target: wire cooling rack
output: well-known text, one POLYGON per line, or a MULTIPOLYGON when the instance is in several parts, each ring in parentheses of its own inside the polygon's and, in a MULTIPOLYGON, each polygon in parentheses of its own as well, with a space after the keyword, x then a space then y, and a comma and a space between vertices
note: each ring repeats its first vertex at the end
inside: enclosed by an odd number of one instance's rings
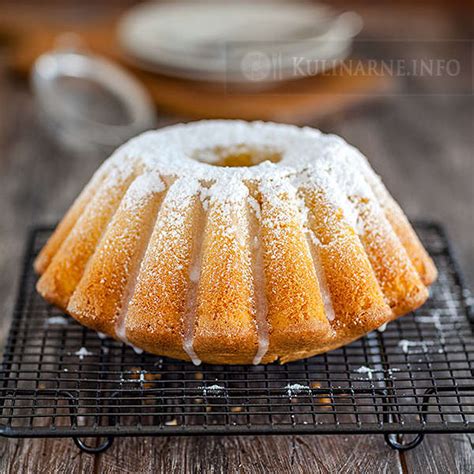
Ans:
POLYGON ((431 223, 419 223, 416 228, 440 271, 439 279, 431 290, 431 299, 423 308, 388 325, 384 332, 376 331, 350 345, 323 355, 281 366, 276 364, 264 366, 194 366, 189 363, 137 353, 131 348, 86 329, 43 301, 35 291, 36 277, 32 269, 33 259, 51 233, 51 229, 37 228, 30 233, 18 298, 0 372, 0 435, 12 437, 72 437, 80 448, 89 452, 100 452, 108 448, 116 436, 231 434, 348 434, 381 433, 393 448, 410 450, 421 442, 425 433, 444 432, 474 432, 474 338, 470 297, 463 285, 443 228, 431 223), (97 446, 89 446, 82 440, 86 437, 104 438, 97 446), (412 433, 409 442, 400 435, 412 433))

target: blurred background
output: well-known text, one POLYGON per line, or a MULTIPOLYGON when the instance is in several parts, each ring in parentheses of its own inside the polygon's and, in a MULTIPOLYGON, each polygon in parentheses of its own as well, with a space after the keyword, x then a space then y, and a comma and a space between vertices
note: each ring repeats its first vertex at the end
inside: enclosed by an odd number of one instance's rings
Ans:
MULTIPOLYGON (((391 1, 334 1, 330 2, 268 1, 138 2, 114 0, 80 1, 76 0, 4 1, 0 1, 0 293, 0 314, 9 314, 27 229, 33 225, 57 222, 97 167, 115 147, 145 129, 202 118, 228 118, 259 119, 309 125, 340 135, 362 150, 411 219, 434 219, 446 225, 459 253, 461 265, 471 284, 474 279, 474 210, 473 15, 472 2, 459 0, 391 1)), ((0 332, 6 322, 0 318, 0 332)))

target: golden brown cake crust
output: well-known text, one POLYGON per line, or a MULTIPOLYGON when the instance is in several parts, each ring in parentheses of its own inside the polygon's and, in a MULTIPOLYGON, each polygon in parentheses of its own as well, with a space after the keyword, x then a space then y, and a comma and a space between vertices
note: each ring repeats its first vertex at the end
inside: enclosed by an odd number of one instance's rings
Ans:
POLYGON ((401 210, 361 154, 339 138, 313 130, 275 124, 213 121, 178 126, 146 134, 120 148, 100 169, 79 196, 37 258, 34 269, 41 275, 36 288, 48 300, 88 327, 157 355, 199 362, 219 364, 284 363, 335 349, 422 305, 428 297, 428 286, 436 279, 436 268, 401 210), (281 157, 281 163, 232 168, 196 162, 196 149, 207 163, 217 159, 211 150, 230 150, 224 164, 232 164, 232 152, 241 164, 254 156, 244 148, 260 150, 255 156, 281 157))
POLYGON ((125 305, 128 301, 128 294, 135 278, 139 271, 140 264, 148 243, 148 238, 151 233, 163 195, 164 185, 158 176, 151 176, 146 183, 142 183, 144 179, 136 180, 128 190, 118 209, 103 234, 94 253, 89 260, 82 276, 68 302, 67 311, 83 324, 97 331, 108 334, 121 333, 120 326, 123 314, 127 309, 125 305), (140 190, 142 186, 152 187, 153 191, 140 200, 140 206, 130 206, 129 202, 140 190), (120 249, 116 249, 117 242, 120 242, 120 249))

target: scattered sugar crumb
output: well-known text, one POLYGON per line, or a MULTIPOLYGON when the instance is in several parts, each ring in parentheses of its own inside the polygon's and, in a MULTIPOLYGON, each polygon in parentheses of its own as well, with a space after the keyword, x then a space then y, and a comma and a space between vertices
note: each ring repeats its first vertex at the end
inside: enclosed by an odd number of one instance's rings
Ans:
POLYGON ((373 374, 375 371, 375 369, 370 368, 366 366, 362 366, 357 369, 356 370, 357 373, 362 374, 367 374, 368 379, 372 380, 373 378, 373 374))
POLYGON ((426 324, 433 324, 437 330, 441 332, 444 331, 443 325, 442 325, 440 316, 440 312, 437 310, 433 310, 430 314, 429 316, 416 316, 416 320, 421 323, 426 324))
POLYGON ((285 388, 287 392, 287 395, 290 397, 296 396, 300 394, 311 394, 311 389, 308 385, 304 385, 296 383, 294 384, 287 384, 285 388))
POLYGON ((80 360, 83 360, 85 356, 90 356, 94 355, 93 352, 88 351, 87 348, 83 347, 82 346, 79 350, 74 353, 74 354, 78 356, 80 360))
POLYGON ((68 322, 66 318, 62 316, 52 316, 54 317, 50 317, 46 320, 46 324, 49 325, 64 325, 68 324, 68 322))
POLYGON ((204 396, 215 396, 222 395, 225 391, 225 387, 222 386, 217 384, 213 384, 213 385, 201 387, 204 396))
MULTIPOLYGON (((401 348, 402 352, 406 354, 412 353, 414 352, 409 349, 412 348, 421 348, 424 353, 428 350, 428 346, 431 346, 435 343, 432 341, 412 341, 404 339, 403 339, 398 342, 398 346, 401 348)), ((417 352, 416 350, 415 353, 417 352)))

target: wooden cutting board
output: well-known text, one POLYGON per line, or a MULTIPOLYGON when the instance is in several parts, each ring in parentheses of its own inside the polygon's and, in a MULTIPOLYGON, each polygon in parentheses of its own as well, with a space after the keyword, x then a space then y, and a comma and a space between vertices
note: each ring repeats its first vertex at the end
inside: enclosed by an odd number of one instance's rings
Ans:
POLYGON ((123 65, 146 87, 159 110, 191 118, 232 118, 274 120, 287 122, 300 123, 333 113, 361 101, 388 91, 393 85, 391 79, 385 76, 375 75, 352 75, 344 74, 317 76, 281 83, 271 89, 262 91, 244 91, 234 88, 230 89, 221 84, 179 79, 168 76, 146 72, 130 64, 116 41, 116 30, 117 16, 89 21, 59 18, 38 13, 2 11, 0 15, 0 37, 7 41, 9 65, 17 72, 27 76, 36 58, 41 54, 56 47, 58 38, 65 33, 75 33, 86 50, 103 55, 123 65))

